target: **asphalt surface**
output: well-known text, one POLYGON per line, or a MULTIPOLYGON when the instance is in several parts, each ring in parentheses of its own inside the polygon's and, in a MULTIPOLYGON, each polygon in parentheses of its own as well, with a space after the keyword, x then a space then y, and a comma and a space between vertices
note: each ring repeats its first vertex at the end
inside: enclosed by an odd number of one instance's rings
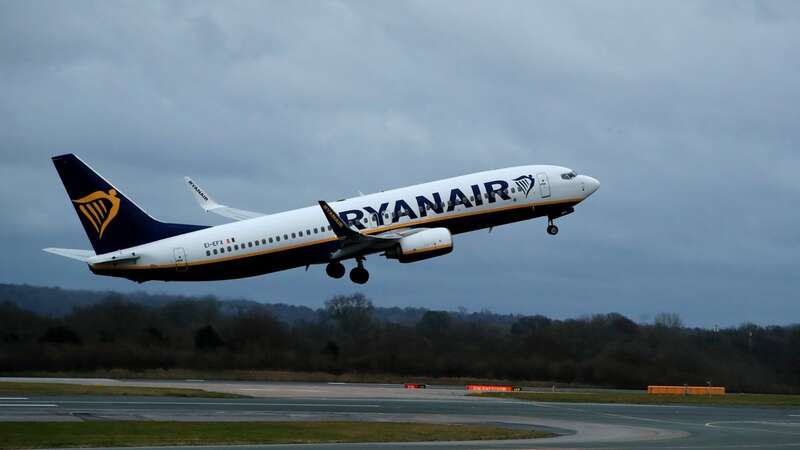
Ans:
POLYGON ((800 409, 724 407, 619 405, 543 403, 484 398, 465 397, 463 390, 454 387, 422 390, 408 390, 392 385, 285 383, 175 381, 153 382, 102 380, 67 380, 73 382, 98 384, 196 387, 251 395, 259 398, 233 399, 86 396, 30 397, 0 398, 0 421, 178 420, 185 421, 367 420, 499 425, 549 430, 561 434, 554 438, 532 440, 459 443, 418 443, 244 446, 236 448, 351 448, 368 449, 406 448, 582 448, 605 449, 659 449, 800 448, 800 409))

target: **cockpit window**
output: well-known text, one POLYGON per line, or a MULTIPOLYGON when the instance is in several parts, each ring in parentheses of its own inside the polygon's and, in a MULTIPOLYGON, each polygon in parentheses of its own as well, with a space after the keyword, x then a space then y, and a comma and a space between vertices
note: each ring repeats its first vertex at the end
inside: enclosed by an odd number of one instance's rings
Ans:
POLYGON ((578 175, 573 171, 569 171, 571 172, 562 173, 561 176, 561 178, 565 180, 569 180, 574 178, 578 175))

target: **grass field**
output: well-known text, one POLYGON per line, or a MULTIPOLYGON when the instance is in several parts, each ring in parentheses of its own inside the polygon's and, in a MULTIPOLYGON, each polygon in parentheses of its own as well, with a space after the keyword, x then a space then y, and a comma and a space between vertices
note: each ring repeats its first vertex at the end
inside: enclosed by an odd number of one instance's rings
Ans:
POLYGON ((83 385, 64 383, 15 382, 0 381, 0 394, 5 395, 105 395, 130 396, 160 396, 183 397, 230 398, 242 398, 243 396, 232 394, 205 391, 200 389, 167 388, 124 386, 83 385))
POLYGON ((800 406, 800 395, 768 394, 729 394, 722 396, 716 396, 650 395, 644 392, 590 391, 570 391, 557 393, 547 392, 492 392, 471 394, 476 396, 517 399, 530 401, 549 402, 581 403, 644 404, 660 405, 667 404, 704 405, 725 406, 746 406, 795 407, 800 406))
POLYGON ((361 422, 212 422, 208 423, 188 422, 23 422, 15 423, 0 423, 0 449, 79 447, 168 445, 250 444, 364 442, 395 442, 506 439, 523 439, 549 437, 551 433, 484 426, 449 425, 409 423, 361 422))

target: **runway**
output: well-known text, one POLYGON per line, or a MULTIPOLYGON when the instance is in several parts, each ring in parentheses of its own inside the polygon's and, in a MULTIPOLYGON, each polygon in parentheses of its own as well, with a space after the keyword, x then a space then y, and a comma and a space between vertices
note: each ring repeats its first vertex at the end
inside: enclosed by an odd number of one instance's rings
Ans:
MULTIPOLYGON (((453 387, 418 390, 408 390, 396 385, 174 381, 65 380, 64 381, 96 384, 192 387, 251 395, 258 398, 224 399, 161 397, 55 396, 0 398, 0 421, 180 420, 187 421, 362 420, 473 424, 489 424, 550 430, 559 433, 558 437, 538 440, 455 443, 416 443, 304 445, 303 448, 339 448, 382 449, 401 447, 406 449, 427 448, 509 448, 670 449, 800 448, 800 409, 719 407, 614 405, 539 403, 499 399, 466 397, 463 390, 453 387)), ((298 448, 297 444, 280 446, 245 446, 249 448, 298 448)))

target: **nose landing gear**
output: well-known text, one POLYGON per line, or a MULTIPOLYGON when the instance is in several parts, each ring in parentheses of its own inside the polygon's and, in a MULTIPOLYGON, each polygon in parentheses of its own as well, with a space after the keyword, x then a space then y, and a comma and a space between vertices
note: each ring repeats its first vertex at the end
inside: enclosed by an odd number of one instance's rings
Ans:
POLYGON ((351 281, 357 284, 365 284, 369 279, 369 272, 363 267, 363 262, 366 258, 361 257, 356 259, 357 263, 357 267, 353 268, 350 273, 350 277, 351 281))
POLYGON ((546 230, 549 235, 554 235, 558 234, 559 229, 558 228, 554 223, 553 219, 549 219, 548 225, 546 230))

